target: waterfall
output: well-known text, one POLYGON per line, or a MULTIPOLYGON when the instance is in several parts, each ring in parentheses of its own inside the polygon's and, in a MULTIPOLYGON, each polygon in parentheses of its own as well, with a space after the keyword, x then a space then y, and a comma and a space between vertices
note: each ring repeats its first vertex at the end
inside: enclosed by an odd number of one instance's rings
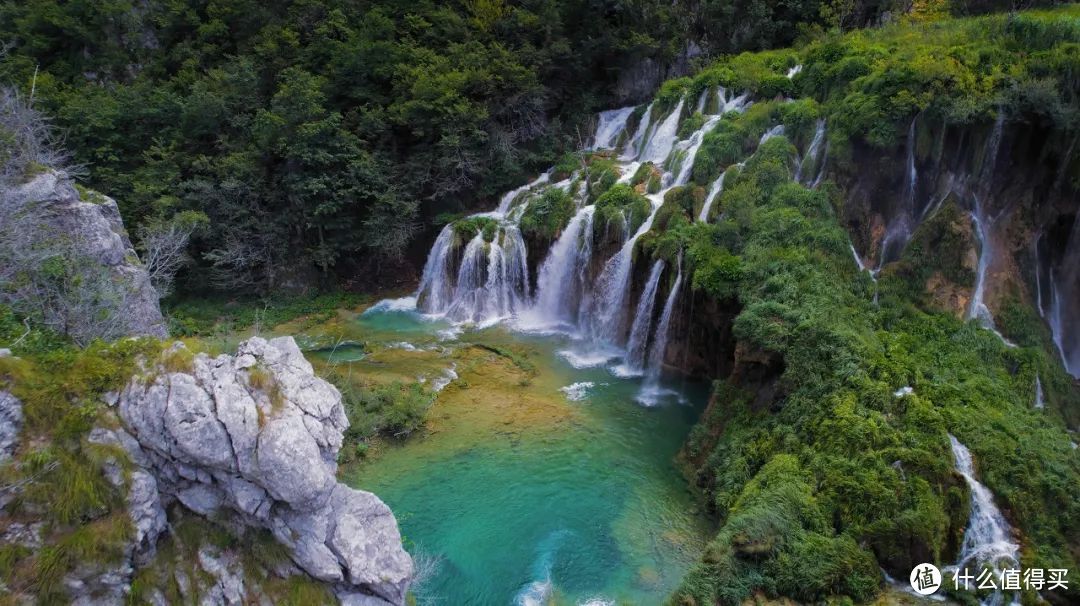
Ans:
MULTIPOLYGON (((509 210, 513 202, 517 199, 519 195, 540 185, 548 183, 550 176, 548 173, 543 173, 535 180, 509 192, 502 197, 498 206, 494 214, 498 216, 505 216, 509 210)), ((479 215, 492 216, 492 213, 480 213, 479 215)))
POLYGON ((634 106, 605 111, 599 114, 597 129, 590 147, 593 149, 609 149, 616 143, 618 135, 625 129, 626 123, 629 117, 634 111, 634 106))
POLYGON ((987 231, 986 219, 982 212, 981 206, 978 197, 974 197, 974 210, 971 215, 979 243, 979 251, 975 287, 967 315, 967 319, 978 319, 983 326, 989 328, 993 326, 992 318, 984 302, 985 280, 992 254, 989 238, 987 231))
POLYGON ((705 114, 705 108, 708 97, 708 87, 700 93, 695 109, 695 113, 705 114))
POLYGON ((449 305, 454 287, 449 278, 450 264, 454 239, 454 230, 452 225, 448 224, 441 231, 434 243, 426 261, 417 295, 418 307, 423 311, 429 313, 436 313, 444 309, 449 305))
POLYGON ((702 144, 705 134, 712 130, 722 117, 719 116, 711 116, 703 125, 699 130, 692 134, 690 138, 679 143, 675 149, 686 152, 679 166, 679 170, 673 182, 673 186, 685 185, 689 180, 697 153, 702 144))
POLYGON ((643 370, 649 333, 652 322, 653 311, 660 278, 665 265, 662 260, 657 260, 653 265, 644 289, 641 295, 635 314, 627 346, 626 355, 624 364, 625 372, 621 373, 628 376, 638 374, 643 370))
MULTIPOLYGON (((1010 526, 994 503, 992 493, 976 479, 970 451, 954 437, 950 433, 949 438, 956 467, 956 471, 962 475, 968 485, 971 494, 969 523, 965 532, 958 562, 953 568, 958 570, 965 568, 970 564, 985 565, 993 569, 995 578, 1000 579, 1001 568, 1016 567, 1019 563, 1019 546, 1012 541, 1010 526)), ((1000 594, 983 603, 1001 603, 1000 594)))
POLYGON ((684 100, 680 100, 674 109, 657 127, 648 140, 640 158, 644 162, 652 162, 657 165, 662 165, 670 153, 676 137, 680 118, 684 104, 684 100))
POLYGON ((449 261, 453 255, 453 226, 447 226, 436 241, 426 265, 418 294, 418 306, 421 311, 432 314, 441 314, 456 322, 474 322, 482 325, 492 323, 507 317, 523 306, 525 294, 528 290, 528 275, 525 245, 517 226, 503 225, 490 243, 485 240, 483 233, 479 231, 465 246, 455 277, 451 283, 452 268, 449 261))
POLYGON ((1080 213, 1078 213, 1067 239, 1063 256, 1058 266, 1051 268, 1049 277, 1051 298, 1048 319, 1054 342, 1058 349, 1064 366, 1072 376, 1080 378, 1080 333, 1076 328, 1076 317, 1080 300, 1080 277, 1077 272, 1080 268, 1080 213))
POLYGON ((980 182, 985 191, 990 191, 1000 145, 1002 139, 1005 114, 1003 109, 999 108, 993 129, 986 145, 982 164, 980 171, 980 182))
MULTIPOLYGON (((749 92, 744 92, 739 95, 728 99, 725 97, 723 105, 720 109, 719 113, 724 114, 730 111, 743 112, 749 105, 749 92)), ((721 86, 720 91, 724 90, 721 86)))
POLYGON ((817 174, 810 187, 816 189, 824 179, 826 166, 828 158, 829 146, 828 142, 826 141, 822 152, 820 161, 818 163, 818 170, 817 174))
POLYGON ((1045 400, 1044 391, 1041 382, 1041 378, 1036 374, 1035 387, 1035 397, 1034 408, 1039 409, 1045 409, 1045 400))
POLYGON ((792 79, 796 75, 801 72, 803 67, 800 63, 791 68, 787 71, 786 76, 788 79, 792 79))
POLYGON ((723 190, 724 179, 726 174, 726 169, 714 182, 710 188, 702 207, 698 220, 702 222, 707 222, 710 210, 712 206, 723 190))
POLYGON ((794 179, 797 183, 802 183, 802 175, 808 162, 811 163, 810 168, 814 168, 818 162, 818 156, 825 138, 825 119, 819 119, 816 124, 815 133, 804 157, 798 164, 796 168, 794 179))
POLYGON ((759 141, 759 146, 764 143, 768 140, 774 137, 783 135, 785 131, 784 125, 780 124, 772 127, 765 132, 761 137, 759 141))
POLYGON ((625 146, 622 156, 624 160, 634 159, 640 157, 641 147, 647 138, 647 134, 650 127, 651 115, 655 102, 653 102, 648 105, 639 122, 634 134, 625 146))
POLYGON ((672 286, 666 301, 657 327, 649 354, 646 375, 646 379, 638 400, 647 405, 654 405, 658 396, 662 394, 659 383, 661 377, 670 329, 670 324, 674 309, 680 290, 683 278, 680 257, 676 280, 672 286))
POLYGON ((918 177, 915 159, 915 152, 916 116, 912 120, 909 126, 906 147, 906 174, 903 200, 902 205, 890 222, 886 230, 886 234, 882 242, 880 256, 877 269, 879 270, 887 263, 899 258, 912 232, 911 222, 915 213, 914 204, 917 189, 918 177))
MULTIPOLYGON (((722 119, 719 114, 709 114, 701 127, 681 141, 677 136, 679 121, 688 99, 681 99, 669 113, 654 120, 655 103, 647 106, 631 137, 623 144, 633 107, 601 112, 589 147, 609 149, 617 145, 624 151, 618 160, 620 182, 627 183, 644 161, 653 162, 664 171, 665 159, 674 158, 662 176, 662 190, 646 196, 652 209, 635 231, 628 208, 623 210, 621 223, 615 216, 606 225, 622 239, 618 250, 606 259, 594 259, 595 205, 581 206, 549 247, 536 271, 535 293, 530 287, 529 253, 519 225, 533 198, 549 187, 568 191, 574 177, 551 184, 550 171, 502 196, 496 209, 444 226, 430 250, 416 296, 406 300, 419 311, 457 323, 472 323, 480 328, 509 319, 515 329, 566 332, 574 344, 559 354, 575 367, 608 365, 617 360, 636 374, 648 373, 647 388, 657 391, 670 321, 683 279, 680 267, 654 333, 653 320, 664 263, 649 259, 651 270, 633 318, 629 318, 635 250, 638 239, 652 228, 657 212, 671 187, 689 182, 695 158, 707 133, 722 119), (475 223, 473 232, 464 227, 475 223)), ((720 111, 743 111, 750 103, 747 92, 734 97, 721 87, 716 92, 720 111)), ((723 174, 711 186, 699 219, 705 220, 724 187, 723 174)), ((698 106, 708 112, 710 89, 697 100, 698 106)), ((783 126, 772 127, 770 134, 782 134, 783 126)))
POLYGON ((576 324, 577 319, 577 304, 585 288, 585 271, 591 259, 592 249, 592 229, 595 206, 589 205, 578 211, 551 248, 538 273, 536 298, 527 322, 539 327, 576 324))
POLYGON ((639 237, 650 230, 657 211, 662 201, 662 193, 649 196, 652 206, 651 213, 634 234, 628 238, 618 252, 607 261, 594 286, 595 297, 586 315, 588 332, 595 342, 616 345, 620 343, 623 332, 625 307, 630 284, 633 246, 639 237))

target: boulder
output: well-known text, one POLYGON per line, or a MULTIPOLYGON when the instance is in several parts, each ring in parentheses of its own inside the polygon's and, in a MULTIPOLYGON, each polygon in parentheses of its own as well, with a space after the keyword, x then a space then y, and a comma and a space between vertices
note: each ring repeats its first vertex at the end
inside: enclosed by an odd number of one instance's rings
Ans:
MULTIPOLYGON (((390 509, 375 495, 342 485, 335 480, 337 458, 348 423, 338 389, 316 376, 291 336, 268 340, 256 337, 241 344, 236 355, 194 355, 189 369, 170 371, 161 366, 148 367, 144 376, 134 378, 119 395, 116 406, 124 426, 119 439, 131 454, 134 462, 153 475, 164 498, 177 500, 200 515, 227 517, 249 527, 267 528, 286 547, 297 566, 313 577, 333 585, 341 599, 357 602, 402 604, 413 575, 412 560, 403 549, 397 523, 390 509)), ((221 586, 226 603, 235 592, 234 582, 221 586)))

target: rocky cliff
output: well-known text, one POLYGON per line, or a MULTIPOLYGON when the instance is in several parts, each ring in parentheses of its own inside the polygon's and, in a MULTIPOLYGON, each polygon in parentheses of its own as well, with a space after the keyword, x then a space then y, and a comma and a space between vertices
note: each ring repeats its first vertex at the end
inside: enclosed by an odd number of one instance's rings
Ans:
POLYGON ((336 461, 347 422, 338 390, 315 375, 292 338, 252 339, 240 345, 237 356, 192 354, 179 343, 166 353, 160 363, 146 367, 144 376, 135 377, 113 401, 123 425, 102 438, 121 443, 139 469, 149 474, 145 482, 132 482, 133 490, 151 497, 129 499, 132 517, 139 532, 135 541, 149 550, 162 530, 160 507, 176 501, 195 513, 221 520, 243 532, 256 527, 269 530, 303 572, 330 585, 343 604, 402 604, 413 573, 412 561, 403 549, 396 521, 388 507, 372 493, 355 490, 335 481, 336 461))
POLYGON ((110 339, 126 336, 166 337, 165 323, 158 305, 158 295, 125 230, 116 202, 107 196, 77 188, 69 175, 48 169, 20 186, 0 192, 0 284, 0 302, 28 312, 50 327, 83 343, 96 337, 110 339))

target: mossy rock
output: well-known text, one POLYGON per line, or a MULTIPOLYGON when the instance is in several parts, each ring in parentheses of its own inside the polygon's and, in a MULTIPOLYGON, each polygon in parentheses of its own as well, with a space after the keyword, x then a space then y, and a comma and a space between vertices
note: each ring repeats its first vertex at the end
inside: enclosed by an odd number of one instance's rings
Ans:
POLYGON ((633 233, 644 221, 651 211, 651 205, 648 199, 626 184, 616 184, 597 200, 593 223, 594 233, 598 238, 603 238, 605 234, 617 233, 622 230, 623 223, 627 221, 629 233, 633 233))
POLYGON ((541 194, 530 201, 520 221, 520 226, 523 236, 530 241, 551 241, 558 237, 574 215, 576 208, 573 197, 568 192, 556 187, 549 187, 541 194))

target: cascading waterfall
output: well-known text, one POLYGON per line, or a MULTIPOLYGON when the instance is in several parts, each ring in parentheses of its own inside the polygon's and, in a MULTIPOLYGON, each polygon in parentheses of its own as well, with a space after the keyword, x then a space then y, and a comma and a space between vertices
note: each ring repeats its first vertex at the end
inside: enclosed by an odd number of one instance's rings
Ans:
POLYGON ((1076 328, 1077 311, 1080 311, 1080 237, 1080 213, 1078 213, 1071 228, 1061 261, 1056 268, 1052 267, 1049 274, 1050 298, 1050 308, 1047 318, 1056 345, 1065 368, 1072 376, 1080 378, 1080 333, 1076 328))
MULTIPOLYGON (((745 110, 750 104, 748 92, 734 96, 720 86, 715 90, 717 113, 707 115, 703 125, 684 139, 678 139, 679 121, 689 100, 683 98, 664 117, 655 116, 656 103, 647 106, 630 137, 627 125, 635 108, 622 108, 601 113, 589 143, 591 149, 621 148, 619 181, 627 184, 642 163, 651 162, 663 172, 661 191, 646 195, 652 209, 638 228, 632 229, 630 213, 623 211, 622 220, 607 221, 607 228, 617 232, 622 244, 615 253, 598 265, 593 248, 595 206, 582 206, 560 232, 537 268, 535 294, 530 290, 527 248, 518 225, 544 187, 569 190, 578 173, 558 183, 550 183, 550 170, 532 182, 504 194, 496 211, 473 215, 478 231, 465 233, 461 222, 444 227, 431 249, 415 300, 419 311, 457 323, 472 323, 483 327, 512 317, 517 329, 567 333, 578 345, 561 353, 575 365, 607 364, 614 359, 621 359, 621 368, 635 374, 647 373, 650 388, 657 389, 672 310, 682 284, 681 267, 655 332, 651 332, 663 263, 654 263, 636 310, 630 309, 634 246, 640 237, 649 231, 668 190, 689 182, 696 156, 707 133, 718 124, 724 112, 745 110)), ((723 175, 711 187, 701 219, 705 220, 723 187, 723 175)), ((708 112, 710 90, 697 99, 697 109, 708 112)), ((763 139, 784 133, 782 124, 772 127, 763 139)))
POLYGON ((994 326, 992 316, 984 301, 986 276, 992 257, 992 248, 988 231, 989 225, 978 196, 974 196, 974 209, 971 216, 979 243, 979 251, 975 287, 967 314, 967 319, 977 319, 983 327, 993 330, 994 326))
POLYGON ((915 198, 917 189, 918 175, 915 160, 915 149, 916 117, 910 122, 906 146, 906 175, 902 206, 887 226, 886 234, 882 242, 878 265, 878 271, 886 264, 899 258, 912 233, 912 223, 915 212, 915 198))
POLYGON ((679 121, 685 103, 681 99, 676 106, 666 118, 656 128, 649 138, 639 159, 645 162, 652 162, 659 166, 663 165, 671 151, 676 139, 679 121))
POLYGON ((625 361, 620 369, 620 373, 627 376, 640 374, 644 367, 648 340, 659 282, 664 268, 663 260, 657 260, 653 265, 638 304, 627 345, 625 361))
MULTIPOLYGON (((958 561, 953 570, 965 569, 968 565, 986 566, 994 570, 994 578, 999 579, 1001 571, 1005 568, 1015 568, 1019 563, 1019 545, 1012 540, 1010 526, 993 501, 993 493, 976 479, 971 452, 950 433, 949 438, 957 472, 963 476, 971 493, 969 522, 965 532, 958 561)), ((1003 598, 999 592, 987 600, 982 604, 1000 604, 1003 598)))
POLYGON ((655 102, 648 105, 639 122, 634 134, 625 146, 622 157, 625 160, 637 159, 640 155, 642 146, 647 139, 647 135, 650 129, 651 115, 655 102))
POLYGON ((593 298, 593 307, 587 312, 588 331, 594 342, 605 343, 611 345, 620 345, 624 324, 625 309, 630 283, 632 264, 632 250, 637 239, 650 230, 656 213, 662 203, 662 193, 649 196, 652 207, 650 214, 638 229, 605 265, 596 283, 595 290, 600 295, 593 298))
POLYGON ((774 126, 766 131, 761 137, 759 141, 759 146, 774 137, 783 135, 785 131, 784 125, 780 124, 774 126))
POLYGON ((605 111, 599 114, 597 130, 590 147, 593 149, 611 149, 617 141, 618 136, 625 128, 626 123, 635 108, 631 106, 623 108, 605 111))
MULTIPOLYGON (((502 223, 490 243, 480 231, 465 245, 456 273, 451 265, 455 254, 455 234, 452 226, 445 227, 436 241, 428 258, 417 296, 418 308, 426 313, 444 316, 455 322, 473 322, 484 325, 506 318, 524 307, 525 295, 528 291, 527 250, 519 229, 514 225, 502 223)), ((491 213, 483 216, 498 217, 497 213, 491 213)))
POLYGON ((1041 379, 1038 375, 1036 375, 1035 386, 1035 395, 1034 408, 1039 409, 1045 409, 1045 400, 1044 391, 1042 386, 1041 379))
POLYGON ((646 378, 642 389, 637 401, 647 405, 655 405, 657 398, 664 393, 659 387, 667 345, 671 321, 682 283, 683 277, 680 257, 677 275, 669 293, 657 326, 647 361, 646 378))
POLYGON ((509 192, 502 197, 499 205, 494 213, 481 213, 475 216, 495 216, 502 217, 506 216, 515 200, 522 194, 528 191, 548 182, 550 177, 549 173, 544 173, 535 180, 509 192))
POLYGON ((723 190, 724 180, 726 173, 726 169, 714 182, 710 188, 702 207, 698 220, 702 222, 707 222, 712 206, 723 190))
POLYGON ((816 124, 815 133, 805 155, 798 164, 795 171, 794 180, 799 183, 803 183, 803 173, 807 168, 812 169, 819 165, 820 161, 819 155, 822 149, 825 138, 825 119, 819 119, 816 124))
POLYGON ((433 311, 446 309, 449 305, 453 295, 453 285, 449 279, 450 265, 455 235, 453 226, 448 224, 441 231, 434 243, 430 252, 424 268, 417 296, 419 308, 424 311, 433 311))
POLYGON ((679 170, 672 184, 674 186, 684 185, 689 182, 693 167, 693 161, 703 142, 704 135, 715 127, 722 117, 718 115, 709 118, 700 130, 696 131, 689 139, 676 145, 675 150, 679 153, 683 154, 683 158, 679 166, 679 170))
POLYGON ((541 328, 575 325, 577 321, 578 305, 586 286, 584 271, 590 262, 592 253, 591 236, 595 206, 589 205, 578 211, 551 248, 538 273, 536 297, 532 309, 527 312, 525 324, 541 328))

